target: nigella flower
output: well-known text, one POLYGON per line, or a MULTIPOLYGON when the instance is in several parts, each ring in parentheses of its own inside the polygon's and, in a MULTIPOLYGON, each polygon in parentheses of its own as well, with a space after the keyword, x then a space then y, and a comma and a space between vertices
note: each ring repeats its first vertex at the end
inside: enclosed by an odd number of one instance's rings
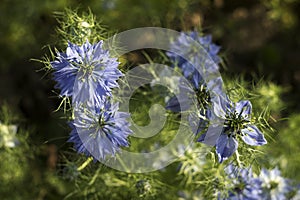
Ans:
MULTIPOLYGON (((214 114, 219 117, 225 120, 223 129, 220 135, 217 139, 215 144, 218 157, 220 163, 227 159, 237 150, 238 146, 238 137, 242 139, 246 144, 254 146, 258 146, 266 144, 267 142, 261 132, 255 125, 251 124, 251 118, 252 106, 250 101, 246 100, 240 101, 236 103, 233 103, 228 100, 229 99, 221 100, 221 98, 219 103, 214 105, 214 114)), ((207 134, 202 134, 198 141, 203 142, 207 134)))
POLYGON ((286 195, 291 191, 291 187, 289 184, 288 180, 281 176, 281 172, 280 171, 277 167, 273 169, 272 170, 262 169, 259 177, 262 182, 263 194, 262 198, 261 199, 265 200, 269 199, 276 200, 286 199, 286 195))
POLYGON ((55 87, 61 90, 60 95, 63 96, 73 97, 73 103, 88 102, 99 106, 104 100, 106 96, 111 96, 111 89, 118 86, 117 80, 122 74, 118 69, 119 63, 116 58, 111 58, 108 50, 104 50, 103 45, 103 41, 93 45, 87 41, 82 46, 78 46, 75 44, 69 43, 65 53, 58 53, 57 60, 51 62, 51 65, 54 70, 54 79, 57 83, 55 87))
POLYGON ((208 83, 210 86, 210 91, 209 93, 207 85, 204 81, 202 77, 199 72, 194 72, 193 77, 192 75, 189 83, 185 78, 181 77, 178 86, 180 91, 178 95, 173 97, 167 102, 166 109, 176 112, 189 111, 189 116, 188 118, 189 124, 193 133, 197 134, 204 130, 208 125, 209 121, 213 118, 211 107, 211 93, 215 96, 222 96, 222 82, 221 78, 212 79, 208 83))
POLYGON ((68 141, 74 143, 74 147, 78 153, 83 153, 88 156, 91 156, 98 160, 101 159, 105 159, 107 155, 113 156, 119 151, 121 147, 127 147, 129 144, 127 138, 132 132, 129 127, 131 125, 125 120, 129 117, 129 113, 123 112, 119 112, 118 104, 112 104, 106 100, 103 105, 99 108, 91 109, 82 105, 75 108, 75 118, 70 124, 72 131, 70 137, 68 141))
POLYGON ((195 72, 190 83, 182 77, 179 80, 179 94, 169 99, 165 108, 174 112, 180 112, 190 110, 189 119, 189 123, 191 127, 193 133, 197 134, 206 127, 211 112, 209 108, 210 102, 210 97, 203 79, 198 72, 195 72))
POLYGON ((260 179, 253 176, 252 169, 240 168, 231 164, 225 168, 225 171, 228 176, 230 180, 230 184, 229 184, 231 188, 228 193, 228 198, 225 199, 236 200, 255 200, 260 199, 262 191, 261 187, 261 183, 260 179))
MULTIPOLYGON (((171 43, 169 52, 167 52, 167 56, 171 59, 171 61, 175 62, 180 69, 181 67, 184 77, 188 77, 193 74, 195 70, 194 66, 188 61, 174 52, 179 52, 186 56, 189 60, 193 60, 197 65, 201 66, 205 63, 207 63, 207 60, 212 60, 215 64, 219 64, 221 62, 221 58, 218 55, 220 48, 219 46, 212 43, 212 36, 208 35, 203 37, 199 37, 199 33, 195 31, 191 32, 182 32, 179 37, 175 41, 171 43), (194 44, 197 42, 203 47, 200 49, 194 44)), ((218 68, 214 68, 217 65, 209 65, 215 69, 211 70, 218 70, 218 68)))

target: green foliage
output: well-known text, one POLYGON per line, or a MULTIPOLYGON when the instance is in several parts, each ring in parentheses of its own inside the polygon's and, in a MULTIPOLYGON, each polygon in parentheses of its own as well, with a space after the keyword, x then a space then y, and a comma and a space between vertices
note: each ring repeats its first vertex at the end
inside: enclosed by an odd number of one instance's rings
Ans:
POLYGON ((9 134, 15 138, 10 138, 10 142, 16 141, 14 146, 9 142, 8 145, 0 145, 0 193, 2 199, 28 199, 39 198, 43 199, 47 195, 51 200, 66 195, 67 189, 64 182, 59 178, 53 169, 47 169, 44 171, 40 171, 41 164, 34 159, 43 157, 41 151, 46 147, 40 146, 38 147, 30 141, 29 133, 33 130, 24 130, 21 121, 16 117, 17 115, 6 106, 2 106, 0 116, 0 141, 3 142, 3 134, 9 134), (11 128, 13 125, 17 129, 11 128))
POLYGON ((279 165, 283 172, 286 176, 296 180, 300 182, 300 177, 299 172, 300 168, 300 143, 298 139, 300 132, 300 114, 295 114, 291 116, 286 121, 282 122, 278 129, 277 134, 274 136, 273 141, 270 141, 270 144, 264 148, 268 156, 270 161, 269 164, 272 165, 279 165))
POLYGON ((74 44, 81 45, 88 40, 90 43, 94 43, 104 39, 108 37, 107 32, 100 24, 96 17, 92 13, 90 9, 88 13, 83 12, 80 16, 78 13, 77 15, 78 11, 74 11, 66 8, 64 12, 56 12, 55 15, 58 21, 59 26, 56 30, 57 36, 61 38, 59 45, 63 44, 66 46, 69 41, 74 44))

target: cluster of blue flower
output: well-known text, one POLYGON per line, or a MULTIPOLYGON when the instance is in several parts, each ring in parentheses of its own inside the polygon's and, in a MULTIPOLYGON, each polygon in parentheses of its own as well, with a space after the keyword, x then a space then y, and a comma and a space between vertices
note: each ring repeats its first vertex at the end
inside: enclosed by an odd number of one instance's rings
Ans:
MULTIPOLYGON (((74 120, 69 123, 72 130, 69 142, 73 142, 76 150, 80 153, 84 153, 88 156, 92 156, 97 159, 104 159, 107 154, 114 155, 121 147, 129 145, 127 138, 132 132, 129 127, 130 125, 125 119, 129 117, 129 113, 119 112, 117 103, 113 103, 112 99, 112 89, 118 86, 117 80, 123 75, 118 69, 119 63, 116 58, 111 58, 109 51, 103 48, 103 41, 93 45, 87 42, 80 46, 69 43, 65 53, 57 53, 57 59, 50 64, 54 70, 54 79, 57 83, 56 87, 61 90, 60 95, 64 97, 72 97, 74 120)), ((190 124, 194 133, 197 134, 209 124, 209 120, 217 117, 225 121, 222 132, 215 140, 216 151, 220 163, 229 158, 237 150, 239 138, 249 145, 259 146, 267 143, 263 135, 257 127, 251 123, 251 118, 252 106, 249 100, 243 100, 234 104, 228 97, 219 99, 219 103, 212 106, 209 93, 206 86, 204 79, 192 64, 183 58, 173 52, 181 52, 188 53, 192 56, 198 58, 197 62, 200 66, 207 63, 199 53, 187 39, 187 35, 202 46, 209 58, 203 57, 212 61, 216 66, 222 61, 218 54, 220 47, 212 43, 212 37, 209 35, 201 38, 197 32, 191 32, 189 33, 181 33, 180 37, 171 44, 170 50, 167 54, 174 65, 180 68, 184 77, 192 83, 193 91, 187 91, 190 89, 186 85, 180 84, 179 89, 183 97, 180 101, 175 97, 171 98, 167 104, 167 109, 177 112, 184 110, 179 105, 188 105, 183 102, 189 98, 188 92, 194 92, 196 94, 198 113, 192 113, 190 116, 190 124)), ((207 134, 205 133, 199 137, 198 142, 203 142, 207 134)), ((217 71, 219 67, 216 67, 209 71, 217 71)))
POLYGON ((70 137, 68 141, 73 143, 77 152, 86 154, 87 156, 91 156, 98 160, 103 159, 108 155, 112 156, 123 147, 129 145, 127 138, 132 132, 129 127, 131 125, 126 121, 130 114, 118 111, 119 109, 118 103, 114 103, 112 97, 112 89, 118 86, 117 80, 123 75, 118 69, 119 63, 116 58, 110 57, 109 51, 103 48, 103 41, 93 45, 87 42, 80 46, 69 43, 65 53, 57 53, 57 59, 50 64, 54 70, 54 80, 57 82, 56 87, 61 90, 60 95, 63 97, 72 97, 73 113, 74 119, 69 124, 72 129, 70 137))
MULTIPOLYGON (((216 65, 207 66, 211 72, 219 69, 215 67, 222 61, 218 54, 220 47, 212 43, 212 39, 211 35, 200 37, 198 32, 194 31, 195 32, 183 33, 171 44, 170 51, 166 53, 175 66, 181 70, 184 77, 188 79, 192 85, 194 90, 193 92, 197 95, 197 103, 198 113, 190 113, 190 124, 194 133, 197 134, 199 133, 208 126, 210 120, 217 117, 225 121, 221 134, 217 135, 219 133, 210 133, 209 137, 205 132, 199 137, 198 142, 204 142, 204 138, 207 137, 215 138, 214 144, 216 148, 216 152, 220 163, 229 158, 237 150, 239 138, 249 145, 258 146, 266 144, 267 142, 262 133, 255 125, 251 123, 252 104, 248 100, 244 100, 234 103, 226 96, 220 95, 218 103, 212 104, 206 83, 198 70, 189 62, 174 52, 180 52, 184 55, 188 54, 188 57, 192 57, 196 58, 196 62, 201 67, 207 63, 199 53, 204 52, 197 49, 195 49, 193 45, 195 41, 200 44, 203 49, 207 52, 208 59, 213 61, 216 65), (214 136, 210 134, 216 134, 214 136)), ((167 109, 175 112, 179 112, 188 109, 187 106, 189 89, 184 85, 179 85, 180 94, 177 96, 184 97, 179 99, 175 97, 171 98, 167 103, 167 109)))
POLYGON ((231 199, 235 200, 242 199, 247 199, 252 200, 261 199, 265 200, 272 199, 288 199, 289 193, 290 193, 298 189, 297 188, 293 188, 292 183, 289 179, 282 177, 279 169, 277 168, 271 169, 273 170, 262 169, 259 175, 254 174, 251 168, 247 169, 248 168, 239 168, 231 164, 226 167, 225 171, 229 179, 230 179, 229 184, 231 188, 228 193, 224 195, 228 197, 221 197, 223 196, 220 192, 218 195, 218 199, 231 199))

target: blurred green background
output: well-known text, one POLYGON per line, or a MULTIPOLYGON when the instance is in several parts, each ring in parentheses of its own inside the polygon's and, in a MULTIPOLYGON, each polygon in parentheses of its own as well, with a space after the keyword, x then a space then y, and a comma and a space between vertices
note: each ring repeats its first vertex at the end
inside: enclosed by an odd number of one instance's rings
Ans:
MULTIPOLYGON (((53 90, 54 83, 44 71, 37 71, 43 67, 40 63, 31 61, 32 57, 38 59, 49 52, 45 45, 53 45, 57 43, 55 36, 55 29, 58 24, 53 15, 54 12, 62 11, 66 8, 75 9, 79 12, 91 10, 100 22, 109 29, 118 32, 136 27, 151 26, 165 27, 177 30, 189 30, 201 28, 204 33, 212 34, 215 42, 220 45, 226 67, 226 74, 234 76, 238 76, 243 73, 248 81, 253 77, 269 80, 283 88, 284 92, 281 97, 285 107, 275 113, 277 119, 292 116, 292 121, 286 120, 279 125, 287 128, 284 132, 289 137, 281 136, 280 145, 286 147, 285 155, 290 155, 290 145, 298 146, 291 143, 296 136, 300 136, 300 123, 299 119, 300 107, 300 32, 299 21, 300 0, 248 0, 242 1, 226 0, 153 0, 149 1, 133 0, 90 0, 86 1, 74 0, 29 0, 25 1, 17 0, 0 0, 0 105, 7 104, 12 113, 18 114, 18 126, 31 131, 28 137, 31 143, 18 152, 10 152, 19 155, 20 159, 13 161, 9 161, 10 156, 6 153, 0 153, 1 162, 17 163, 13 166, 1 167, 0 172, 2 179, 0 185, 0 196, 6 199, 9 195, 13 195, 12 199, 29 199, 33 196, 38 199, 53 199, 65 196, 69 191, 65 183, 50 174, 60 173, 56 170, 61 153, 69 149, 70 145, 66 143, 68 135, 68 130, 60 112, 53 112, 59 104, 59 100, 53 90), (20 192, 12 194, 12 188, 20 192), (19 169, 19 174, 15 172, 12 168, 19 169), (36 151, 32 151, 34 146, 39 147, 36 151), (30 183, 32 187, 22 187, 30 183)), ((299 162, 299 158, 290 169, 295 170, 299 162)), ((280 157, 284 152, 274 152, 280 157)))

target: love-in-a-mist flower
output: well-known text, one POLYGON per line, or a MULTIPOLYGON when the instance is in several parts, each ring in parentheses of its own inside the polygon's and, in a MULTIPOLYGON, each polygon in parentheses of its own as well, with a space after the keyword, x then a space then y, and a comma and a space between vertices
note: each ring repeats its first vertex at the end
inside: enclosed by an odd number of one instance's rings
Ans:
POLYGON ((74 108, 75 118, 70 124, 72 131, 70 137, 68 141, 74 143, 74 147, 78 153, 83 153, 88 156, 91 156, 97 160, 101 159, 105 159, 107 155, 113 156, 119 151, 121 147, 126 147, 130 144, 127 139, 132 132, 130 129, 130 123, 126 120, 130 116, 129 113, 117 111, 119 110, 118 103, 112 104, 106 100, 101 107, 93 109, 94 108, 89 108, 84 105, 79 106, 74 108))
POLYGON ((197 134, 206 128, 207 128, 208 124, 211 119, 212 115, 211 106, 211 98, 210 96, 212 93, 217 96, 222 94, 222 82, 221 78, 217 78, 207 81, 210 86, 210 90, 213 92, 209 92, 207 85, 202 77, 196 70, 190 78, 191 80, 188 82, 185 78, 181 77, 178 87, 179 87, 179 94, 171 98, 167 103, 166 108, 171 111, 176 112, 188 111, 189 113, 188 121, 193 133, 197 134))
POLYGON ((286 196, 291 190, 291 186, 289 185, 289 181, 285 178, 281 176, 281 172, 280 171, 277 167, 271 170, 263 169, 262 169, 259 177, 262 182, 263 194, 261 198, 261 199, 266 200, 270 199, 275 200, 279 200, 288 198, 286 196))
MULTIPOLYGON (((180 36, 174 41, 170 45, 170 49, 167 53, 167 55, 170 59, 172 61, 180 68, 181 68, 184 76, 188 77, 193 74, 195 70, 195 66, 184 58, 177 54, 179 51, 183 55, 190 61, 192 60, 195 64, 201 67, 206 63, 208 59, 213 61, 215 64, 219 64, 221 62, 221 58, 218 55, 220 48, 219 46, 212 43, 212 36, 210 35, 200 37, 198 31, 194 31, 190 32, 181 32, 180 36), (200 44, 201 48, 197 48, 200 46, 194 44, 200 44)), ((211 70, 218 70, 217 65, 210 65, 211 70)))
MULTIPOLYGON (((243 100, 236 103, 232 103, 229 99, 225 100, 220 99, 219 103, 214 103, 214 114, 219 117, 225 120, 223 129, 220 135, 217 139, 215 144, 218 157, 220 163, 227 159, 237 150, 238 146, 238 138, 241 138, 246 144, 254 146, 258 146, 266 144, 267 142, 263 134, 256 126, 251 123, 251 117, 252 107, 251 102, 247 100, 243 100)), ((207 134, 203 134, 198 141, 203 142, 207 134)))
POLYGON ((226 198, 221 198, 219 197, 220 200, 226 199, 231 200, 255 200, 260 199, 262 192, 261 184, 261 180, 258 178, 253 176, 252 169, 242 168, 240 168, 231 164, 225 168, 225 171, 228 177, 230 182, 228 185, 231 188, 228 192, 228 197, 226 198))
POLYGON ((57 53, 57 59, 50 64, 54 70, 54 79, 57 83, 56 88, 60 89, 60 95, 65 96, 72 97, 73 103, 80 103, 87 102, 99 106, 104 100, 106 96, 111 96, 111 89, 118 86, 117 80, 122 74, 118 69, 119 63, 116 58, 110 57, 109 51, 103 48, 103 41, 92 45, 87 40, 81 47, 75 44, 69 43, 65 53, 57 53))
POLYGON ((184 78, 182 76, 179 80, 179 93, 175 96, 169 99, 165 108, 174 112, 180 112, 189 111, 189 123, 193 133, 198 134, 201 130, 205 128, 207 124, 207 117, 210 113, 208 107, 210 100, 209 94, 202 78, 199 73, 194 73, 199 75, 193 77, 190 83, 184 78))

